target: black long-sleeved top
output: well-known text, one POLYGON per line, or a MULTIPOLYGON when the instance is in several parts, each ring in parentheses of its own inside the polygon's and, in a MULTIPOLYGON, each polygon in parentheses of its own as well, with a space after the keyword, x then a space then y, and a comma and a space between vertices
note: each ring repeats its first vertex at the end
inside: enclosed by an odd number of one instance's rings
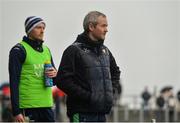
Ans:
MULTIPOLYGON (((22 66, 26 58, 26 52, 23 46, 19 43, 18 43, 10 50, 9 59, 9 78, 10 84, 11 98, 11 102, 13 114, 15 116, 21 113, 20 111, 19 104, 19 88, 20 76, 22 68, 22 66)), ((24 41, 29 44, 32 48, 39 52, 43 52, 43 48, 42 47, 43 41, 41 41, 35 40, 37 41, 32 40, 25 36, 23 37, 23 41, 24 41)), ((54 67, 54 63, 52 57, 51 58, 51 62, 54 67)))

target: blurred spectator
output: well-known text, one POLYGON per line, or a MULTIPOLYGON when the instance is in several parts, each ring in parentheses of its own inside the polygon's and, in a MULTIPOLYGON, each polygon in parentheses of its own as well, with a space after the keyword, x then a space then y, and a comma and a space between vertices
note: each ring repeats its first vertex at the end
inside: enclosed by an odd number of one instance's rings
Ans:
POLYGON ((163 88, 160 92, 160 96, 157 98, 156 102, 159 108, 163 108, 165 105, 166 103, 168 105, 169 98, 172 98, 173 95, 172 88, 171 86, 167 86, 163 88))
POLYGON ((61 101, 64 100, 64 96, 65 96, 64 92, 59 89, 55 86, 52 88, 53 93, 53 97, 55 105, 55 120, 58 121, 62 121, 60 109, 61 109, 60 106, 61 101))
POLYGON ((4 83, 0 86, 1 96, 1 105, 2 109, 1 107, 2 111, 1 113, 2 119, 2 121, 5 122, 9 122, 13 121, 13 117, 11 111, 12 111, 10 101, 10 90, 9 83, 4 83))
POLYGON ((148 92, 148 87, 145 87, 144 91, 143 91, 141 96, 143 100, 143 107, 146 108, 148 107, 148 103, 151 97, 151 95, 149 91, 148 92))
MULTIPOLYGON (((179 113, 180 114, 180 91, 177 92, 177 105, 176 106, 178 107, 176 108, 179 113)), ((180 115, 179 115, 180 116, 180 115)))
POLYGON ((175 98, 174 98, 172 89, 174 89, 170 86, 167 86, 163 88, 160 93, 160 97, 158 97, 156 102, 159 108, 161 109, 165 108, 166 110, 168 107, 169 115, 169 121, 172 122, 174 121, 174 116, 175 102, 175 98))
POLYGON ((178 91, 177 96, 178 101, 180 102, 180 91, 178 91))
POLYGON ((158 107, 161 109, 164 107, 165 101, 162 95, 161 95, 157 98, 156 102, 158 107))

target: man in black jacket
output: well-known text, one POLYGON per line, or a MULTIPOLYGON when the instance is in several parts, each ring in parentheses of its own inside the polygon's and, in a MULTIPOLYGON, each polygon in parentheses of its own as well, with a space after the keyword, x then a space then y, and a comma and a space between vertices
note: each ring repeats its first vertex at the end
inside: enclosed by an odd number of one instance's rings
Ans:
POLYGON ((84 19, 83 25, 84 27, 84 32, 77 37, 76 41, 65 50, 62 57, 57 76, 56 81, 58 88, 62 89, 67 95, 67 113, 69 117, 71 122, 85 122, 102 121, 100 122, 106 121, 105 114, 109 113, 113 104, 113 98, 115 93, 121 93, 121 87, 119 82, 120 78, 120 72, 119 68, 116 64, 115 60, 111 53, 107 47, 103 45, 106 33, 108 32, 107 27, 108 26, 106 16, 102 13, 97 11, 93 11, 88 13, 84 19))

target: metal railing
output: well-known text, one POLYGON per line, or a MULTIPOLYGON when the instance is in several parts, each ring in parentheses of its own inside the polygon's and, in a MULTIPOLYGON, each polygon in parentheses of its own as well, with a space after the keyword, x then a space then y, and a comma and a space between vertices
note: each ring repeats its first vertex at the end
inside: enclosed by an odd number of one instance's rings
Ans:
POLYGON ((114 105, 112 112, 106 117, 108 117, 108 121, 119 122, 151 122, 152 119, 154 119, 158 122, 180 122, 180 112, 175 109, 171 110, 169 108, 163 109, 148 109, 144 110, 143 108, 137 109, 129 109, 128 106, 120 106, 116 105, 115 107, 114 105))

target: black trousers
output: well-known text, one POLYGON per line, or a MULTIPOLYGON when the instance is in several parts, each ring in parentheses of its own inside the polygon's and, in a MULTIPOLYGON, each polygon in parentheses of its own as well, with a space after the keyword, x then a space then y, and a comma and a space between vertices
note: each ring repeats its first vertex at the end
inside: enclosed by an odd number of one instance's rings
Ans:
POLYGON ((73 115, 68 118, 70 118, 70 122, 77 122, 75 123, 80 122, 106 122, 106 119, 105 114, 97 113, 77 113, 73 114, 73 115))
POLYGON ((33 122, 55 122, 54 115, 54 113, 51 108, 29 108, 25 109, 22 109, 22 114, 26 116, 26 118, 27 116, 29 120, 33 122))

